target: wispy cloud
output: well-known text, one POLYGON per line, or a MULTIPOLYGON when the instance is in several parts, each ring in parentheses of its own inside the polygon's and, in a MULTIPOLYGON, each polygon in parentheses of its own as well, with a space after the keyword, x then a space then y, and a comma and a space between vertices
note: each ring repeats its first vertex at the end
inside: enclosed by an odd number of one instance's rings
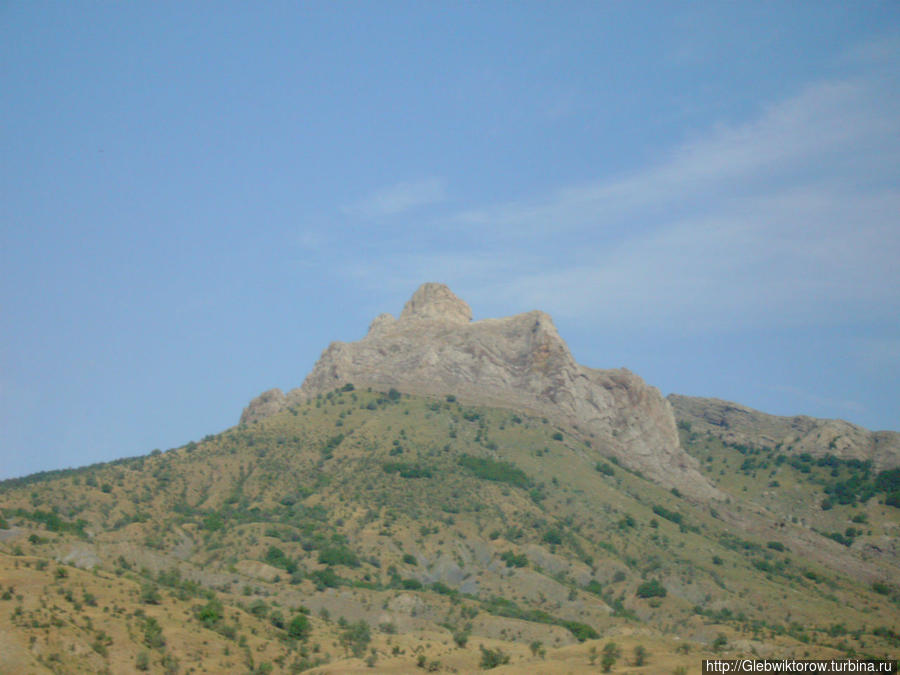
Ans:
POLYGON ((357 203, 346 206, 341 209, 347 214, 367 218, 394 216, 419 208, 441 202, 446 199, 446 184, 444 180, 437 178, 430 178, 417 181, 399 183, 379 189, 371 193, 357 203))
MULTIPOLYGON (((799 180, 798 172, 821 170, 816 161, 839 161, 841 153, 846 153, 875 135, 897 129, 897 125, 880 111, 869 108, 871 93, 861 83, 837 82, 811 86, 794 97, 769 108, 758 119, 736 126, 720 125, 692 141, 675 148, 663 161, 627 176, 564 188, 540 200, 495 205, 463 212, 456 218, 459 224, 504 228, 519 235, 611 224, 624 217, 664 212, 674 205, 700 210, 730 195, 741 194, 779 180, 799 180)), ((666 222, 657 217, 657 224, 666 222)))
MULTIPOLYGON (((657 162, 626 175, 562 187, 537 197, 470 208, 449 214, 417 213, 417 228, 427 221, 428 237, 408 237, 402 251, 391 241, 373 274, 392 277, 412 285, 438 276, 461 290, 469 287, 472 304, 536 307, 591 323, 628 322, 631 326, 680 331, 849 322, 887 311, 900 315, 900 96, 894 74, 878 67, 853 76, 810 84, 740 123, 719 124, 668 151, 657 162)), ((397 215, 444 198, 444 182, 431 180, 397 185, 375 193, 355 207, 357 215, 397 215)))
MULTIPOLYGON (((463 277, 485 297, 530 300, 530 304, 556 313, 601 321, 625 320, 647 325, 672 322, 688 314, 692 321, 678 323, 678 329, 738 328, 778 322, 808 323, 852 320, 888 306, 900 312, 900 189, 900 99, 885 81, 856 80, 815 84, 741 125, 719 126, 672 151, 662 162, 628 176, 560 189, 540 199, 493 205, 456 214, 443 225, 467 243, 446 254, 451 262, 470 255, 483 260, 489 250, 503 250, 504 264, 496 269, 471 270, 479 278, 463 277)), ((409 257, 399 264, 410 272, 419 266, 409 257)), ((422 251, 438 268, 433 251, 422 251)))
POLYGON ((691 325, 702 331, 714 326, 734 329, 762 323, 842 322, 900 304, 900 274, 896 268, 900 245, 896 214, 900 212, 900 193, 866 195, 835 190, 829 194, 805 189, 788 189, 780 193, 732 202, 707 214, 694 214, 631 237, 625 237, 597 249, 595 259, 522 273, 513 279, 497 280, 495 293, 532 297, 536 306, 551 307, 562 314, 604 321, 626 320, 643 325, 690 316, 690 324, 679 324, 680 331, 691 325))

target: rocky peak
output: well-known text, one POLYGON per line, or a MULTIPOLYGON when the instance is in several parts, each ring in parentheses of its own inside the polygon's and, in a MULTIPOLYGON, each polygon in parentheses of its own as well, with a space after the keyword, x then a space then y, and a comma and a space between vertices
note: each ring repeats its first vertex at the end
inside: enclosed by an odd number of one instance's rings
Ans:
POLYGON ((284 407, 286 396, 279 388, 273 388, 252 399, 243 412, 241 418, 241 423, 246 423, 255 421, 261 419, 278 412, 284 407))
POLYGON ((469 323, 472 319, 471 309, 467 303, 459 298, 444 284, 430 282, 420 285, 403 309, 399 319, 419 319, 438 320, 463 324, 469 323))
POLYGON ((589 470, 600 457, 616 457, 623 466, 640 471, 648 478, 698 498, 720 497, 720 493, 700 474, 696 461, 681 448, 671 408, 658 390, 625 369, 597 370, 578 365, 549 315, 537 310, 509 317, 473 321, 470 307, 442 284, 423 284, 406 304, 398 320, 385 313, 374 320, 366 337, 355 343, 331 343, 300 387, 282 398, 271 392, 249 405, 241 421, 250 421, 349 383, 382 391, 392 388, 408 393, 435 396, 455 395, 463 403, 509 408, 547 418, 560 426, 575 430, 583 442, 577 446, 589 470))

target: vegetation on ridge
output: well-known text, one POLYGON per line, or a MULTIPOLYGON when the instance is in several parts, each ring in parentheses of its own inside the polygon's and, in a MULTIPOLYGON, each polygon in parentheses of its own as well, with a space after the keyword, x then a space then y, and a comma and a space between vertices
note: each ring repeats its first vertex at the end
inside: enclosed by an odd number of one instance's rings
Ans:
POLYGON ((753 450, 680 428, 683 444, 728 499, 723 503, 698 504, 611 463, 598 443, 520 412, 462 405, 449 397, 437 399, 345 387, 257 422, 235 427, 171 451, 0 483, 0 630, 13 641, 8 657, 34 672, 73 672, 81 670, 187 672, 192 668, 220 672, 345 672, 357 668, 386 672, 408 669, 466 672, 509 664, 520 669, 565 664, 566 670, 591 672, 612 634, 618 647, 610 669, 637 654, 656 672, 667 672, 743 640, 761 655, 873 655, 896 653, 900 602, 895 559, 872 548, 897 535, 900 510, 890 505, 898 474, 828 458, 808 460, 781 450, 753 450))

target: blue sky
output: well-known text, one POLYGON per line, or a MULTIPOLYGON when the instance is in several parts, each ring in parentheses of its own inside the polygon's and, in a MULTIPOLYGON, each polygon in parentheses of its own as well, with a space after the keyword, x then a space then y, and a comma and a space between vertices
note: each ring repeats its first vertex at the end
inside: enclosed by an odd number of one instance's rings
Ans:
POLYGON ((596 368, 627 366, 663 391, 731 399, 772 413, 844 418, 871 428, 900 430, 900 6, 896 2, 742 3, 398 3, 32 3, 0 4, 0 478, 90 463, 176 446, 233 425, 247 401, 263 389, 297 387, 329 341, 359 339, 376 313, 395 313, 422 281, 443 281, 472 305, 476 319, 541 309, 550 313, 580 362, 596 368))

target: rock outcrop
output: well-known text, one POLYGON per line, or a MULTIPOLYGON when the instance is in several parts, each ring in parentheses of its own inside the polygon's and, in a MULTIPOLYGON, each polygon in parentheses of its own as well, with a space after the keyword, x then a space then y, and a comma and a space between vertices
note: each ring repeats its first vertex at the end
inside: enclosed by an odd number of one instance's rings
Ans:
POLYGON ((726 442, 771 448, 778 446, 787 454, 807 453, 816 457, 830 454, 843 459, 871 460, 876 471, 900 467, 900 433, 892 431, 874 432, 842 420, 820 419, 804 416, 791 417, 770 415, 739 404, 712 398, 700 398, 673 394, 668 397, 678 421, 689 424, 692 431, 711 434, 726 442))
POLYGON ((241 417, 241 423, 247 423, 262 419, 278 412, 286 407, 286 396, 279 388, 274 388, 261 394, 253 399, 244 410, 241 417))
POLYGON ((703 500, 720 495, 698 471, 696 462, 680 446, 672 410, 659 391, 626 369, 597 370, 578 365, 548 315, 538 310, 505 318, 473 321, 470 307, 442 284, 426 283, 417 290, 396 319, 385 313, 374 319, 365 338, 355 343, 334 342, 326 349, 300 388, 283 395, 278 389, 267 392, 249 404, 240 421, 248 422, 348 383, 385 391, 392 387, 408 393, 439 396, 453 394, 463 402, 509 408, 544 416, 581 434, 598 456, 607 456, 661 484, 703 500))

